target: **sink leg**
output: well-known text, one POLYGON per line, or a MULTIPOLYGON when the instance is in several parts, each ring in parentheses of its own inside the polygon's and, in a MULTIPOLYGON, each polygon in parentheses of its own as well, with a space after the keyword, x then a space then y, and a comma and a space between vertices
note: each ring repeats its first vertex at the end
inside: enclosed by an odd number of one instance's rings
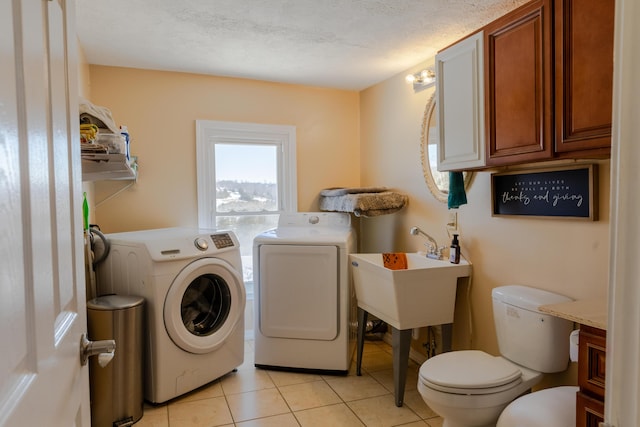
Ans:
POLYGON ((442 324, 441 326, 442 336, 443 352, 448 352, 452 350, 452 339, 453 323, 448 323, 450 324, 442 324))
POLYGON ((395 403, 397 407, 401 407, 403 402, 408 364, 412 331, 411 329, 399 330, 392 327, 393 366, 394 386, 395 403))
POLYGON ((357 376, 361 376, 361 371, 362 357, 364 342, 365 330, 368 316, 368 312, 358 306, 358 315, 357 338, 357 357, 356 372, 357 376))

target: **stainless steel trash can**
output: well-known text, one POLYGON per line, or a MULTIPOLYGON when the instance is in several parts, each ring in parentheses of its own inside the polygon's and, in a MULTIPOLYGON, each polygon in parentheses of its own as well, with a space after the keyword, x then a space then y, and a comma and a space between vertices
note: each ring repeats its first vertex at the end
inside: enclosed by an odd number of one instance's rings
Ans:
POLYGON ((115 340, 116 348, 114 356, 110 363, 103 367, 98 364, 98 357, 91 357, 89 363, 92 427, 130 426, 143 416, 143 342, 144 298, 136 296, 106 295, 90 300, 87 304, 88 334, 90 341, 105 340, 115 340))

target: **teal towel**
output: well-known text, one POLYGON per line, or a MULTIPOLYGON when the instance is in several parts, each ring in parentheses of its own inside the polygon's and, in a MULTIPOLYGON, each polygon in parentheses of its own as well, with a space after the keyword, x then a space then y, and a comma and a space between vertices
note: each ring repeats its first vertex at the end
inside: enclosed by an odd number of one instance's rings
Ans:
POLYGON ((448 209, 455 209, 462 205, 467 204, 467 199, 466 194, 464 186, 464 177, 462 172, 449 172, 449 181, 448 204, 448 209))

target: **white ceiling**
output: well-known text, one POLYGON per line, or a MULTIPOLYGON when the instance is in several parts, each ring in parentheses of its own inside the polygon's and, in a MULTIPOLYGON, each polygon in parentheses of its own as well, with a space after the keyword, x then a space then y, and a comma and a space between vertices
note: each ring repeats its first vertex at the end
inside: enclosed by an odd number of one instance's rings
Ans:
POLYGON ((93 64, 216 75, 353 90, 362 90, 435 56, 436 52, 528 0, 108 0, 76 0, 78 36, 88 62, 93 64))

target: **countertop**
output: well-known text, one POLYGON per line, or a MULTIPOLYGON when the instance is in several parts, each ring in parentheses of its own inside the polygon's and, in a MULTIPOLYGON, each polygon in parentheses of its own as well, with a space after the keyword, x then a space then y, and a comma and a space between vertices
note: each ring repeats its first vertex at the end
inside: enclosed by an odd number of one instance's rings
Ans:
POLYGON ((607 329, 608 305, 606 299, 587 299, 583 300, 579 300, 563 303, 543 305, 539 307, 540 311, 581 324, 586 325, 605 330, 607 329))

